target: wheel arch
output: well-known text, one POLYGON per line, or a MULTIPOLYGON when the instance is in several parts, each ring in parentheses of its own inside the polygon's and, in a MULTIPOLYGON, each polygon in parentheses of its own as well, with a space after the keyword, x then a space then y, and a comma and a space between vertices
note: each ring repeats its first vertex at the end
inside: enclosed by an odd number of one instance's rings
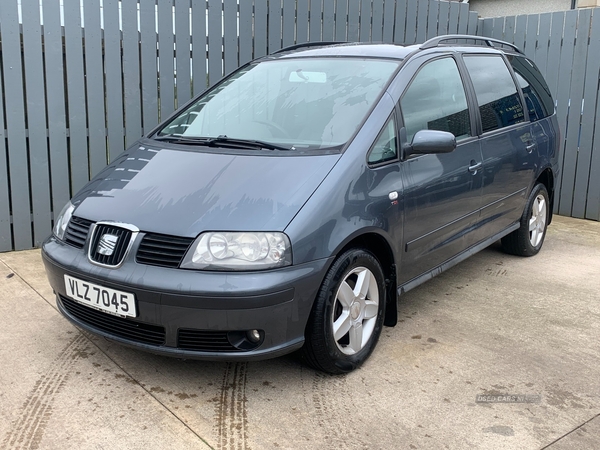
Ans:
POLYGON ((549 212, 548 219, 548 225, 551 223, 553 215, 554 203, 554 191, 555 183, 553 171, 550 167, 545 167, 538 176, 534 184, 534 186, 540 183, 545 186, 549 196, 550 202, 549 212))
POLYGON ((386 287, 386 311, 384 319, 384 325, 391 327, 395 326, 397 322, 397 293, 396 270, 396 263, 393 250, 386 238, 380 234, 375 232, 365 232, 352 238, 340 245, 334 254, 339 255, 352 248, 361 248, 366 250, 374 255, 381 265, 384 274, 386 287))

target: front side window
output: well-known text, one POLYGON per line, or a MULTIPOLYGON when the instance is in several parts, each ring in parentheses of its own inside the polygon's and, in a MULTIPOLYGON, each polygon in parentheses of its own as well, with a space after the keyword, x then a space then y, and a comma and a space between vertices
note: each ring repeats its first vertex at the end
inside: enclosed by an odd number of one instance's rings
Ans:
POLYGON ((421 68, 403 95, 400 104, 409 143, 418 130, 435 130, 451 132, 458 139, 471 136, 470 117, 465 92, 458 68, 453 58, 443 58, 428 63, 421 68))
POLYGON ((206 93, 169 123, 160 131, 159 136, 173 135, 188 138, 213 138, 222 137, 263 141, 297 149, 310 149, 329 148, 343 145, 352 137, 398 67, 398 61, 352 58, 281 58, 252 64, 238 71, 225 81, 206 93))
POLYGON ((509 70, 501 56, 493 55, 474 55, 463 57, 475 90, 479 107, 483 131, 485 132, 513 125, 524 121, 525 117, 517 89, 509 70))

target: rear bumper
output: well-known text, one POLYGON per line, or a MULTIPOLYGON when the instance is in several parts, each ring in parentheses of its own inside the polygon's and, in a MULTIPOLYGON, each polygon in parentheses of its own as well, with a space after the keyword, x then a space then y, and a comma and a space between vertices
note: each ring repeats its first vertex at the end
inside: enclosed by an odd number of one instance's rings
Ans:
POLYGON ((103 268, 90 263, 83 250, 76 249, 52 237, 43 244, 42 255, 49 281, 56 295, 59 311, 75 325, 92 333, 128 346, 159 354, 181 358, 215 360, 257 360, 275 357, 298 349, 304 343, 304 332, 313 302, 328 264, 328 259, 271 271, 238 273, 203 272, 164 268, 144 265, 128 259, 119 269, 103 268), (77 302, 67 296, 64 274, 106 287, 132 293, 136 299, 137 316, 133 318, 122 318, 92 309, 77 302), (248 350, 242 349, 236 340, 242 332, 256 329, 262 332, 260 345, 248 350))

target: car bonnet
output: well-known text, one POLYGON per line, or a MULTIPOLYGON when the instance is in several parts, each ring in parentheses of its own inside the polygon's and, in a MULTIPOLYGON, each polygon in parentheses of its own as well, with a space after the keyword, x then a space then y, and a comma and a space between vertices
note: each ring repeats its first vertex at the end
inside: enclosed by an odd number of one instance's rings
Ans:
POLYGON ((74 215, 94 221, 114 221, 133 225, 144 231, 180 236, 193 237, 204 231, 283 231, 339 159, 340 154, 288 155, 277 156, 264 150, 264 156, 250 150, 249 154, 195 151, 139 146, 126 153, 105 169, 74 197, 75 210, 74 215))

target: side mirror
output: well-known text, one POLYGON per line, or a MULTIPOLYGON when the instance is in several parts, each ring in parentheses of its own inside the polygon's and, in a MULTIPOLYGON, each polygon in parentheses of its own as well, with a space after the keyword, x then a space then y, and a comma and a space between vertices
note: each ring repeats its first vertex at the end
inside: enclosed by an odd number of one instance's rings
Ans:
POLYGON ((431 130, 419 130, 414 136, 411 143, 405 147, 405 157, 414 154, 426 154, 449 153, 455 150, 456 146, 456 137, 451 133, 443 131, 431 130))

